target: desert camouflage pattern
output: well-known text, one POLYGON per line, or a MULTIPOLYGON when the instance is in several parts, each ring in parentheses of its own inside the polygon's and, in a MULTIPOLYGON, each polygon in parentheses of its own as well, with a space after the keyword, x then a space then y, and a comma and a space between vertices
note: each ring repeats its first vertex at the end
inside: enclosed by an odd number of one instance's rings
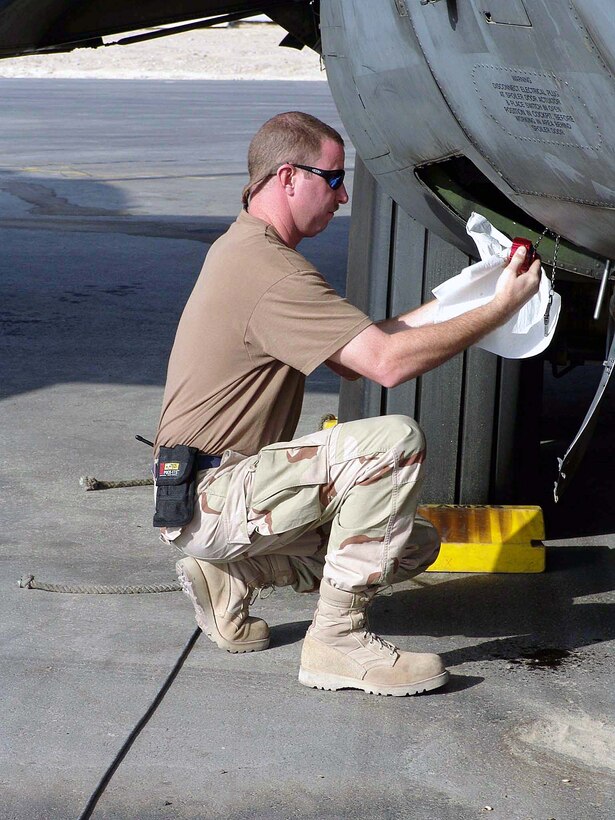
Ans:
POLYGON ((323 576, 334 586, 350 592, 405 580, 419 573, 437 558, 440 540, 434 526, 416 514, 425 456, 425 437, 416 422, 407 416, 395 415, 349 422, 296 439, 267 446, 257 455, 249 457, 227 450, 219 467, 199 473, 195 516, 190 524, 182 528, 161 530, 161 538, 191 556, 213 562, 226 562, 259 555, 276 554, 289 555, 298 577, 296 591, 316 591, 323 576))

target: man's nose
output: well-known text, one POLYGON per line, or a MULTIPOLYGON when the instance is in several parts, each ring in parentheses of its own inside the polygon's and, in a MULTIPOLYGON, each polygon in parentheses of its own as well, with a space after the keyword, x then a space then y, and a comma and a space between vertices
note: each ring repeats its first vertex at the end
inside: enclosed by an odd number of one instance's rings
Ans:
POLYGON ((337 199, 340 204, 345 204, 349 201, 349 197, 344 183, 343 183, 337 191, 337 199))

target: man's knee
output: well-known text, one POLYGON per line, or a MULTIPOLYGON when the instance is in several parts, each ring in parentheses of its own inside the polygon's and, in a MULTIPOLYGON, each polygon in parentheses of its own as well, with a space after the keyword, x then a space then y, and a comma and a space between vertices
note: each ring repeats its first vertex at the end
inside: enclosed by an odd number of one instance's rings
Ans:
POLYGON ((425 437, 422 429, 416 420, 409 416, 405 415, 391 415, 382 417, 381 422, 384 423, 386 434, 393 445, 396 443, 409 445, 404 449, 425 450, 425 437))
POLYGON ((374 455, 396 449, 407 456, 413 453, 422 453, 425 449, 425 439, 422 429, 414 419, 405 415, 388 415, 379 417, 374 417, 340 424, 338 448, 345 453, 349 453, 355 450, 356 454, 363 456, 374 455))

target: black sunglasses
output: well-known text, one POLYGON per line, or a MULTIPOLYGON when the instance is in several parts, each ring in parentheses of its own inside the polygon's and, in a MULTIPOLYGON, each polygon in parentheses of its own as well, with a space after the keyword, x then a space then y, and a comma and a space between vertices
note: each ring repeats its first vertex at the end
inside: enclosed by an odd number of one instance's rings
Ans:
POLYGON ((345 174, 345 170, 325 170, 318 168, 290 162, 288 164, 292 165, 297 168, 301 169, 313 174, 320 176, 326 180, 331 189, 336 190, 340 188, 344 181, 345 174))

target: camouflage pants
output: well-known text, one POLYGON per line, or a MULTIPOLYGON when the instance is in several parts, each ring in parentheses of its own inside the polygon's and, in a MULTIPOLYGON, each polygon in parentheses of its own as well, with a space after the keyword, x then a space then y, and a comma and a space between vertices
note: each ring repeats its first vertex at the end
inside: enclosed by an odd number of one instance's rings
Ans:
POLYGON ((291 441, 272 444, 250 458, 227 450, 219 467, 199 473, 195 515, 190 524, 182 528, 161 530, 162 538, 185 553, 206 561, 223 562, 272 553, 290 556, 298 576, 297 591, 313 591, 323 575, 336 587, 350 591, 404 580, 422 571, 437 558, 440 539, 432 524, 416 515, 425 451, 424 435, 414 420, 404 416, 387 416, 344 423, 291 441))

